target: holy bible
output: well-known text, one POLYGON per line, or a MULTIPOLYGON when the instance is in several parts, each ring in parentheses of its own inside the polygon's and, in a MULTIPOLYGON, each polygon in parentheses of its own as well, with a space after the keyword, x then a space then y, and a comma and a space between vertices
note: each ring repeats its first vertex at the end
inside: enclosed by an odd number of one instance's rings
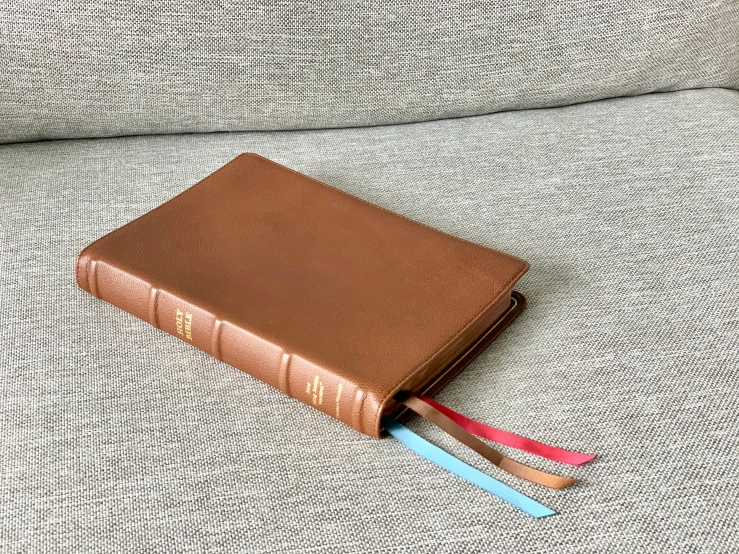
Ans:
POLYGON ((80 253, 75 269, 79 287, 307 404, 377 439, 386 431, 416 453, 539 519, 556 512, 431 444, 400 423, 413 412, 420 415, 504 471, 548 488, 563 489, 575 483, 576 479, 542 471, 505 456, 480 439, 484 438, 561 463, 581 465, 595 456, 552 446, 483 424, 441 405, 431 398, 491 342, 525 307, 525 298, 511 289, 529 267, 523 260, 444 233, 384 209, 259 156, 245 153, 162 205, 95 241, 80 253))
POLYGON ((405 417, 406 407, 394 397, 401 390, 432 396, 469 362, 524 308, 525 299, 511 289, 529 266, 519 258, 446 234, 370 203, 255 154, 242 154, 198 183, 158 207, 90 244, 78 255, 75 278, 81 288, 303 402, 373 437, 382 436, 382 416, 405 417))

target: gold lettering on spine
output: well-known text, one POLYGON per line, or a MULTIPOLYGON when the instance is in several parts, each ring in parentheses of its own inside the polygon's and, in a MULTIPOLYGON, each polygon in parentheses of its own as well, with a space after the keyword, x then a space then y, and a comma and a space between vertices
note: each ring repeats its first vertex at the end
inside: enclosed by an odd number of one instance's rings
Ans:
POLYGON ((311 387, 311 382, 307 382, 306 388, 306 392, 311 400, 312 404, 317 405, 323 405, 324 383, 320 379, 318 374, 316 374, 313 381, 313 382, 311 387))
POLYGON ((180 335, 184 336, 183 313, 179 308, 177 308, 176 315, 176 325, 177 333, 180 335))
POLYGON ((192 341, 192 324, 193 314, 188 312, 185 317, 185 335, 188 340, 192 341))
MULTIPOLYGON (((318 374, 316 374, 312 382, 307 380, 306 385, 305 392, 312 404, 322 406, 324 403, 324 394, 326 386, 320 378, 318 374)), ((339 402, 343 385, 344 384, 339 384, 338 390, 335 402, 336 402, 336 413, 338 418, 339 408, 339 402)))
POLYGON ((318 398, 317 392, 319 381, 319 377, 317 374, 314 379, 314 381, 312 389, 312 403, 315 405, 317 402, 317 396, 318 398))
POLYGON ((192 328, 193 314, 189 312, 184 312, 179 308, 177 308, 176 313, 176 328, 178 335, 185 337, 188 340, 192 341, 192 328))

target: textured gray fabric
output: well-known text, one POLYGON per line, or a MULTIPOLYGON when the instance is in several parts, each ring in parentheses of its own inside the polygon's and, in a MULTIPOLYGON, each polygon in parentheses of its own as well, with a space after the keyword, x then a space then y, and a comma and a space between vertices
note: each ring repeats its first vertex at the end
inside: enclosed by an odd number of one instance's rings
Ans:
POLYGON ((382 128, 268 133, 167 136, 19 144, 1 147, 0 338, 0 551, 210 551, 608 552, 729 551, 739 546, 739 393, 737 386, 739 303, 739 92, 708 90, 661 94, 560 108, 382 128), (524 257, 533 267, 519 285, 531 302, 526 312, 439 396, 448 405, 507 429, 602 456, 587 467, 573 469, 520 454, 522 460, 585 479, 569 491, 551 491, 509 477, 417 420, 410 426, 480 468, 561 511, 556 517, 538 522, 411 454, 395 441, 368 438, 75 288, 74 257, 84 245, 175 195, 242 151, 255 151, 367 199, 454 234, 524 257))
POLYGON ((284 1, 264 3, 251 0, 127 2, 112 0, 80 0, 50 3, 42 0, 0 3, 0 143, 37 139, 203 131, 293 129, 357 126, 427 120, 567 104, 617 96, 700 87, 739 87, 739 4, 734 0, 655 0, 565 0, 533 2, 523 0, 444 2, 405 0, 390 2, 284 1))

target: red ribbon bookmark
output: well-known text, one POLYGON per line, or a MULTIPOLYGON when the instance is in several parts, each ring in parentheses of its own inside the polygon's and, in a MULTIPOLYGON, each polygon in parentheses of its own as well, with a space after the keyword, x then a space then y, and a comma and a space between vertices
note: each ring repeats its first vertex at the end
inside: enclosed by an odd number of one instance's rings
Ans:
POLYGON ((552 460, 575 466, 581 465, 595 458, 597 455, 576 452, 552 446, 512 433, 501 430, 481 423, 452 410, 429 397, 420 394, 412 393, 417 397, 438 410, 469 432, 480 437, 543 457, 552 460))

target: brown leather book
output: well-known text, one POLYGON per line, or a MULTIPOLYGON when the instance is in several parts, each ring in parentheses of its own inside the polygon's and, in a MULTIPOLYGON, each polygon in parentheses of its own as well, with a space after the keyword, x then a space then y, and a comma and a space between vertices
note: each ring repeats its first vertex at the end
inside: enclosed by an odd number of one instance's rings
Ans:
POLYGON ((79 254, 75 276, 81 288, 360 431, 380 438, 382 416, 403 417, 404 406, 393 398, 402 389, 432 396, 467 364, 524 308, 525 299, 511 288, 528 269, 528 264, 521 259, 451 236, 367 202, 259 156, 245 153, 162 205, 92 243, 79 254))

